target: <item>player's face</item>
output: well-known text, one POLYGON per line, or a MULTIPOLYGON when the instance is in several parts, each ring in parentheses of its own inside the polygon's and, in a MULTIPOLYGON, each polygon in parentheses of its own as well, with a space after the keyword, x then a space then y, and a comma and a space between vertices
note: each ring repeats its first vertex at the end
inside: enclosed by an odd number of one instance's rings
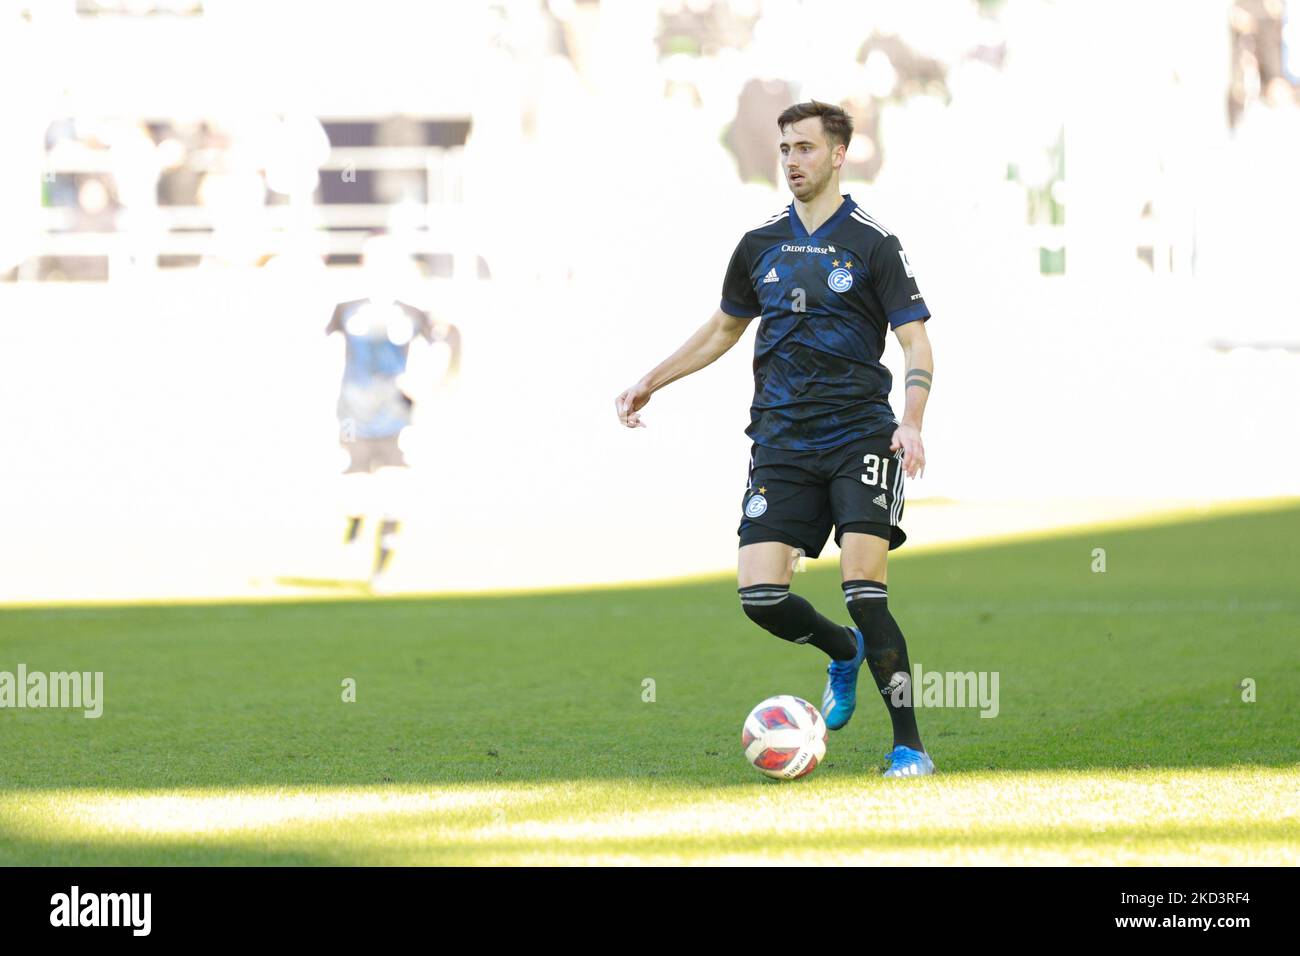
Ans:
POLYGON ((820 117, 811 117, 785 127, 780 143, 783 169, 790 189, 796 198, 805 202, 820 194, 830 181, 832 175, 842 161, 843 150, 838 147, 831 148, 825 136, 820 117))

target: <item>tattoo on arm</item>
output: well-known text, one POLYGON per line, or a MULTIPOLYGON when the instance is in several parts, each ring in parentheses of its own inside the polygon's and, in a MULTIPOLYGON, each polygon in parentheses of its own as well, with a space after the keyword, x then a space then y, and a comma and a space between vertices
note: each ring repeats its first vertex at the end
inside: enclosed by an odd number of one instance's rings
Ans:
POLYGON ((918 368, 908 369, 905 385, 905 388, 915 386, 921 387, 928 391, 932 380, 931 373, 923 369, 918 368))

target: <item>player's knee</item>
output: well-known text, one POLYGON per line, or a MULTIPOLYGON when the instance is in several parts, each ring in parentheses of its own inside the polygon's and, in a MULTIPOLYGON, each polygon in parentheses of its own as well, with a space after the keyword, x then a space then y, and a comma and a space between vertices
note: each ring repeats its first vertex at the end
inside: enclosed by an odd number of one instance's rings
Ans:
POLYGON ((739 549, 738 582, 742 587, 764 584, 771 586, 791 585, 796 548, 783 542, 761 541, 741 545, 739 549))
POLYGON ((884 575, 880 572, 884 571, 883 562, 871 564, 867 563, 855 565, 843 564, 841 569, 844 580, 877 580, 884 575))
POLYGON ((886 528, 860 523, 849 523, 839 539, 841 550, 840 564, 843 581, 863 580, 868 581, 883 581, 886 572, 889 544, 889 534, 886 528), (874 531, 884 531, 884 535, 871 532, 874 531))

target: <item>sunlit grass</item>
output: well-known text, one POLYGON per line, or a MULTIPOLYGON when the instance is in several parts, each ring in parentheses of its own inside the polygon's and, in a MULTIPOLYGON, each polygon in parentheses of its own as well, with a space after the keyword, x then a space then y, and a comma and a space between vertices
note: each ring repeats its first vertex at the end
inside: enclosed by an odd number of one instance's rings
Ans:
MULTIPOLYGON (((721 791, 640 783, 583 781, 498 787, 252 788, 241 791, 177 791, 149 794, 67 791, 5 795, 0 802, 9 837, 26 846, 93 847, 91 862, 255 862, 268 856, 305 862, 366 864, 507 863, 566 864, 839 862, 889 865, 1000 863, 1061 864, 1300 864, 1300 769, 1225 768, 1213 770, 1151 770, 1106 772, 966 773, 900 782, 825 772, 796 784, 758 782, 721 791)), ((0 864, 31 857, 0 848, 0 864)))

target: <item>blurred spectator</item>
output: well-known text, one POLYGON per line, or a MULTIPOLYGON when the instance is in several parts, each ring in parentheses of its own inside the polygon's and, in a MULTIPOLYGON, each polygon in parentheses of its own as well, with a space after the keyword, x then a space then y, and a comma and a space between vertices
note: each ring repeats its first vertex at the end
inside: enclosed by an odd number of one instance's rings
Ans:
POLYGON ((735 117, 726 134, 725 142, 736 158, 740 178, 744 182, 761 182, 776 187, 779 176, 779 157, 775 147, 779 138, 775 125, 775 118, 796 100, 794 86, 783 80, 754 78, 746 82, 739 95, 735 117))
POLYGON ((1257 99, 1267 90, 1274 101, 1286 95, 1294 97, 1295 89, 1285 70, 1283 55, 1283 28, 1288 9, 1284 0, 1235 0, 1230 11, 1230 33, 1232 48, 1232 77, 1229 91, 1228 110, 1230 126, 1236 128, 1248 104, 1257 99), (1274 80, 1282 80, 1282 85, 1275 85, 1274 80))
POLYGON ((699 56, 712 56, 727 48, 740 49, 747 45, 752 36, 756 12, 756 5, 717 0, 711 2, 665 3, 660 14, 660 24, 656 41, 661 57, 683 52, 699 56))

